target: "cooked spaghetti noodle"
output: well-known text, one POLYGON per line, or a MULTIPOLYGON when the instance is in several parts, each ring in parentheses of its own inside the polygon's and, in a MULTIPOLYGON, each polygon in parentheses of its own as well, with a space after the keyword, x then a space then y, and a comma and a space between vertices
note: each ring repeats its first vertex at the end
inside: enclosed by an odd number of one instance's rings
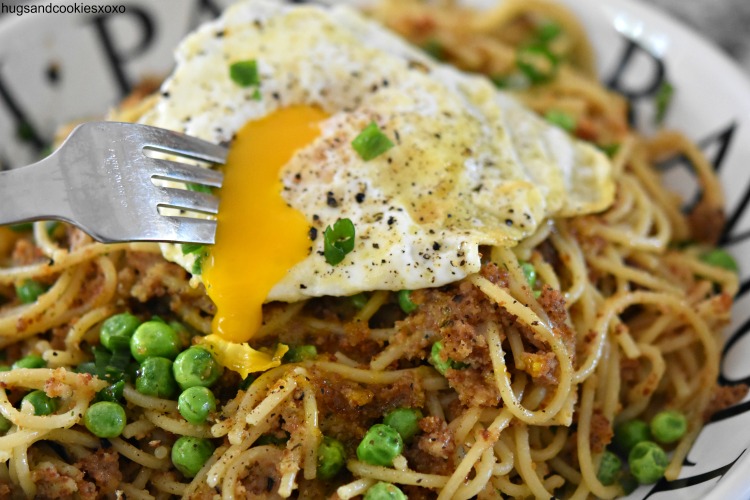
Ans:
MULTIPOLYGON (((627 126, 625 101, 594 81, 591 51, 580 24, 565 8, 539 0, 505 0, 497 9, 479 14, 445 2, 438 5, 390 0, 370 13, 416 44, 439 49, 441 57, 460 68, 498 78, 514 73, 517 50, 546 22, 561 27, 551 47, 565 61, 551 81, 514 91, 517 97, 540 114, 561 110, 575 119, 575 135, 603 147, 618 145, 613 161, 617 190, 615 203, 603 214, 550 221, 514 248, 485 248, 483 271, 451 286, 413 291, 414 312, 400 312, 395 292, 373 292, 358 309, 350 298, 322 298, 294 304, 268 304, 264 310, 264 325, 253 340, 256 347, 315 345, 315 357, 283 364, 244 382, 227 370, 214 388, 219 407, 206 424, 190 424, 178 413, 176 401, 140 394, 129 379, 121 394, 128 421, 119 438, 98 439, 81 425, 88 406, 109 383, 79 369, 93 358, 103 320, 126 310, 145 320, 155 315, 182 323, 189 335, 209 335, 214 307, 201 288, 191 288, 186 271, 164 260, 156 246, 144 244, 102 245, 72 227, 37 222, 29 233, 0 227, 0 341, 9 363, 32 353, 42 357, 47 367, 0 371, 0 414, 11 424, 0 440, 0 497, 91 498, 123 492, 127 499, 245 497, 354 498, 381 481, 396 485, 413 498, 461 499, 515 497, 613 498, 624 493, 620 484, 601 484, 598 467, 617 424, 636 418, 648 419, 665 407, 685 413, 689 429, 674 447, 665 476, 674 480, 707 415, 743 395, 716 387, 722 327, 727 324, 738 283, 736 273, 701 261, 701 254, 711 247, 722 221, 723 196, 711 167, 693 144, 674 131, 644 139, 627 126), (420 409, 419 431, 389 468, 358 460, 355 449, 369 427, 396 407, 420 409), (689 215, 682 214, 680 200, 663 186, 653 164, 680 153, 690 159, 702 187, 702 200, 689 215), (170 449, 180 435, 211 440, 216 449, 192 479, 181 474, 170 461, 170 449), (338 439, 346 450, 345 468, 329 481, 318 478, 319 447, 324 435, 338 439), (28 390, 42 390, 59 401, 53 415, 38 416, 19 400, 28 390), (35 300, 23 305, 15 289, 30 280, 47 288, 35 300), (426 362, 438 340, 450 365, 443 375, 426 362), (532 284, 523 273, 527 265, 533 266, 539 284, 532 284)), ((117 120, 136 120, 153 102, 140 96, 114 113, 117 120)))

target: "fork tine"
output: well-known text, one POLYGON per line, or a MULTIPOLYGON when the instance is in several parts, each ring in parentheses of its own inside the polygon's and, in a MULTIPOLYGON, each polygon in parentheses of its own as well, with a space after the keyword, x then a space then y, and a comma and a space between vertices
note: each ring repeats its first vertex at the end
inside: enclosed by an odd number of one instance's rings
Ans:
POLYGON ((203 219, 175 216, 162 216, 170 227, 170 234, 166 241, 181 243, 215 244, 215 236, 217 224, 216 220, 203 219))
POLYGON ((223 174, 218 171, 197 166, 168 160, 158 159, 151 158, 151 163, 153 167, 151 177, 164 180, 173 180, 191 183, 196 183, 214 187, 221 187, 223 180, 223 174))
POLYGON ((209 194, 173 188, 159 187, 158 189, 162 196, 157 202, 157 206, 161 206, 187 210, 205 213, 214 214, 218 213, 218 198, 209 194))
POLYGON ((221 164, 225 163, 228 152, 227 148, 207 141, 173 131, 146 126, 142 126, 148 129, 148 134, 144 134, 148 139, 144 140, 143 145, 144 149, 173 154, 197 160, 221 164))

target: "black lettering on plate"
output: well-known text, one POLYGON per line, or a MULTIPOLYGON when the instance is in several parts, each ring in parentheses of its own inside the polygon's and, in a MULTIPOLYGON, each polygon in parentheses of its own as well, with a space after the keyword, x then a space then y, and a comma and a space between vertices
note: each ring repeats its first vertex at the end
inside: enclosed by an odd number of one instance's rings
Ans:
POLYGON ((35 127, 31 123, 28 117, 14 97, 11 93, 3 79, 0 73, 0 100, 4 103, 11 115, 16 128, 18 138, 21 140, 30 144, 38 151, 42 150, 45 144, 35 127))
POLYGON ((92 17, 92 22, 98 35, 101 46, 105 54, 120 90, 120 94, 124 97, 130 92, 132 85, 125 70, 125 64, 146 52, 154 38, 154 22, 149 14, 139 7, 132 5, 126 5, 125 13, 99 15, 92 17), (136 35, 127 37, 130 40, 138 40, 134 47, 122 47, 115 38, 110 25, 115 16, 119 17, 130 16, 135 20, 141 32, 136 35))
MULTIPOLYGON (((725 356, 735 344, 744 338, 750 331, 750 319, 748 319, 734 332, 725 345, 722 352, 722 365, 725 356)), ((737 380, 731 380, 720 373, 719 382, 722 385, 734 385, 746 383, 750 383, 750 376, 737 380)))
POLYGON ((738 457, 728 464, 710 471, 690 477, 683 478, 672 481, 668 481, 663 478, 656 484, 644 499, 644 500, 657 493, 671 491, 686 488, 709 481, 713 479, 723 477, 747 450, 743 450, 738 457))
POLYGON ((632 115, 634 108, 631 102, 642 98, 654 96, 664 81, 666 76, 666 70, 664 62, 634 40, 624 37, 625 42, 625 46, 618 61, 613 74, 606 81, 606 85, 611 89, 625 96, 631 103, 628 111, 629 115, 628 117, 631 124, 635 121, 632 115), (641 88, 630 88, 624 84, 623 80, 635 60, 635 56, 640 53, 645 55, 653 64, 653 69, 651 79, 647 81, 641 88))
POLYGON ((196 8, 191 16, 190 27, 191 31, 199 25, 200 25, 203 19, 212 19, 218 17, 222 11, 221 7, 217 6, 212 0, 198 0, 197 3, 196 8))

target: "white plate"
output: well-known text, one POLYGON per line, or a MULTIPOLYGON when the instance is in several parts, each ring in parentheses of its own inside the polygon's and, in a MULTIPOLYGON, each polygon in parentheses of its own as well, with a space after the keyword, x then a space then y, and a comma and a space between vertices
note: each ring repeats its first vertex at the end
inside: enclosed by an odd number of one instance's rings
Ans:
MULTIPOLYGON (((230 0, 130 0, 126 3, 97 0, 96 5, 127 5, 125 14, 27 14, 0 19, 0 163, 8 167, 30 163, 59 124, 82 117, 97 116, 124 96, 129 85, 145 77, 166 77, 172 65, 171 52, 183 35, 200 22, 214 16, 230 0), (37 142, 17 138, 22 121, 29 125, 37 142)), ((642 130, 648 131, 653 111, 650 103, 660 77, 667 76, 677 90, 666 124, 682 130, 700 144, 719 170, 728 202, 729 222, 726 244, 739 261, 744 282, 737 301, 721 372, 723 383, 733 384, 750 379, 750 338, 745 336, 750 327, 750 223, 745 207, 750 198, 750 85, 737 67, 707 41, 663 14, 633 0, 565 0, 583 20, 597 51, 600 74, 604 81, 617 81, 620 89, 633 94, 634 110, 642 130), (628 59, 628 47, 634 48, 628 59)), ((628 498, 677 499, 709 498, 718 500, 750 498, 750 459, 747 450, 750 445, 750 401, 716 415, 699 437, 686 462, 679 480, 641 488, 628 498)), ((695 188, 687 167, 676 164, 667 175, 686 194, 692 195, 695 188)), ((55 5, 82 5, 80 1, 55 2, 55 5)), ((472 0, 484 4, 489 0, 472 0)))

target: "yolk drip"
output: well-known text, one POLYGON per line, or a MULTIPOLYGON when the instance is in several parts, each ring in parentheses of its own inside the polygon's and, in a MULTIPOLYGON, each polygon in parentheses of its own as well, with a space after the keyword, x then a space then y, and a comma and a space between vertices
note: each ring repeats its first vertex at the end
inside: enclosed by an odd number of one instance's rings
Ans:
POLYGON ((282 279, 288 270, 307 256, 310 246, 308 237, 309 225, 303 214, 288 206, 281 196, 282 188, 279 172, 297 150, 313 141, 320 133, 317 124, 328 116, 318 108, 306 106, 296 106, 280 110, 260 120, 249 122, 239 131, 231 148, 225 168, 215 245, 211 249, 203 267, 203 280, 209 296, 218 308, 213 324, 213 332, 225 340, 233 342, 246 342, 262 324, 262 305, 273 286, 282 279))

